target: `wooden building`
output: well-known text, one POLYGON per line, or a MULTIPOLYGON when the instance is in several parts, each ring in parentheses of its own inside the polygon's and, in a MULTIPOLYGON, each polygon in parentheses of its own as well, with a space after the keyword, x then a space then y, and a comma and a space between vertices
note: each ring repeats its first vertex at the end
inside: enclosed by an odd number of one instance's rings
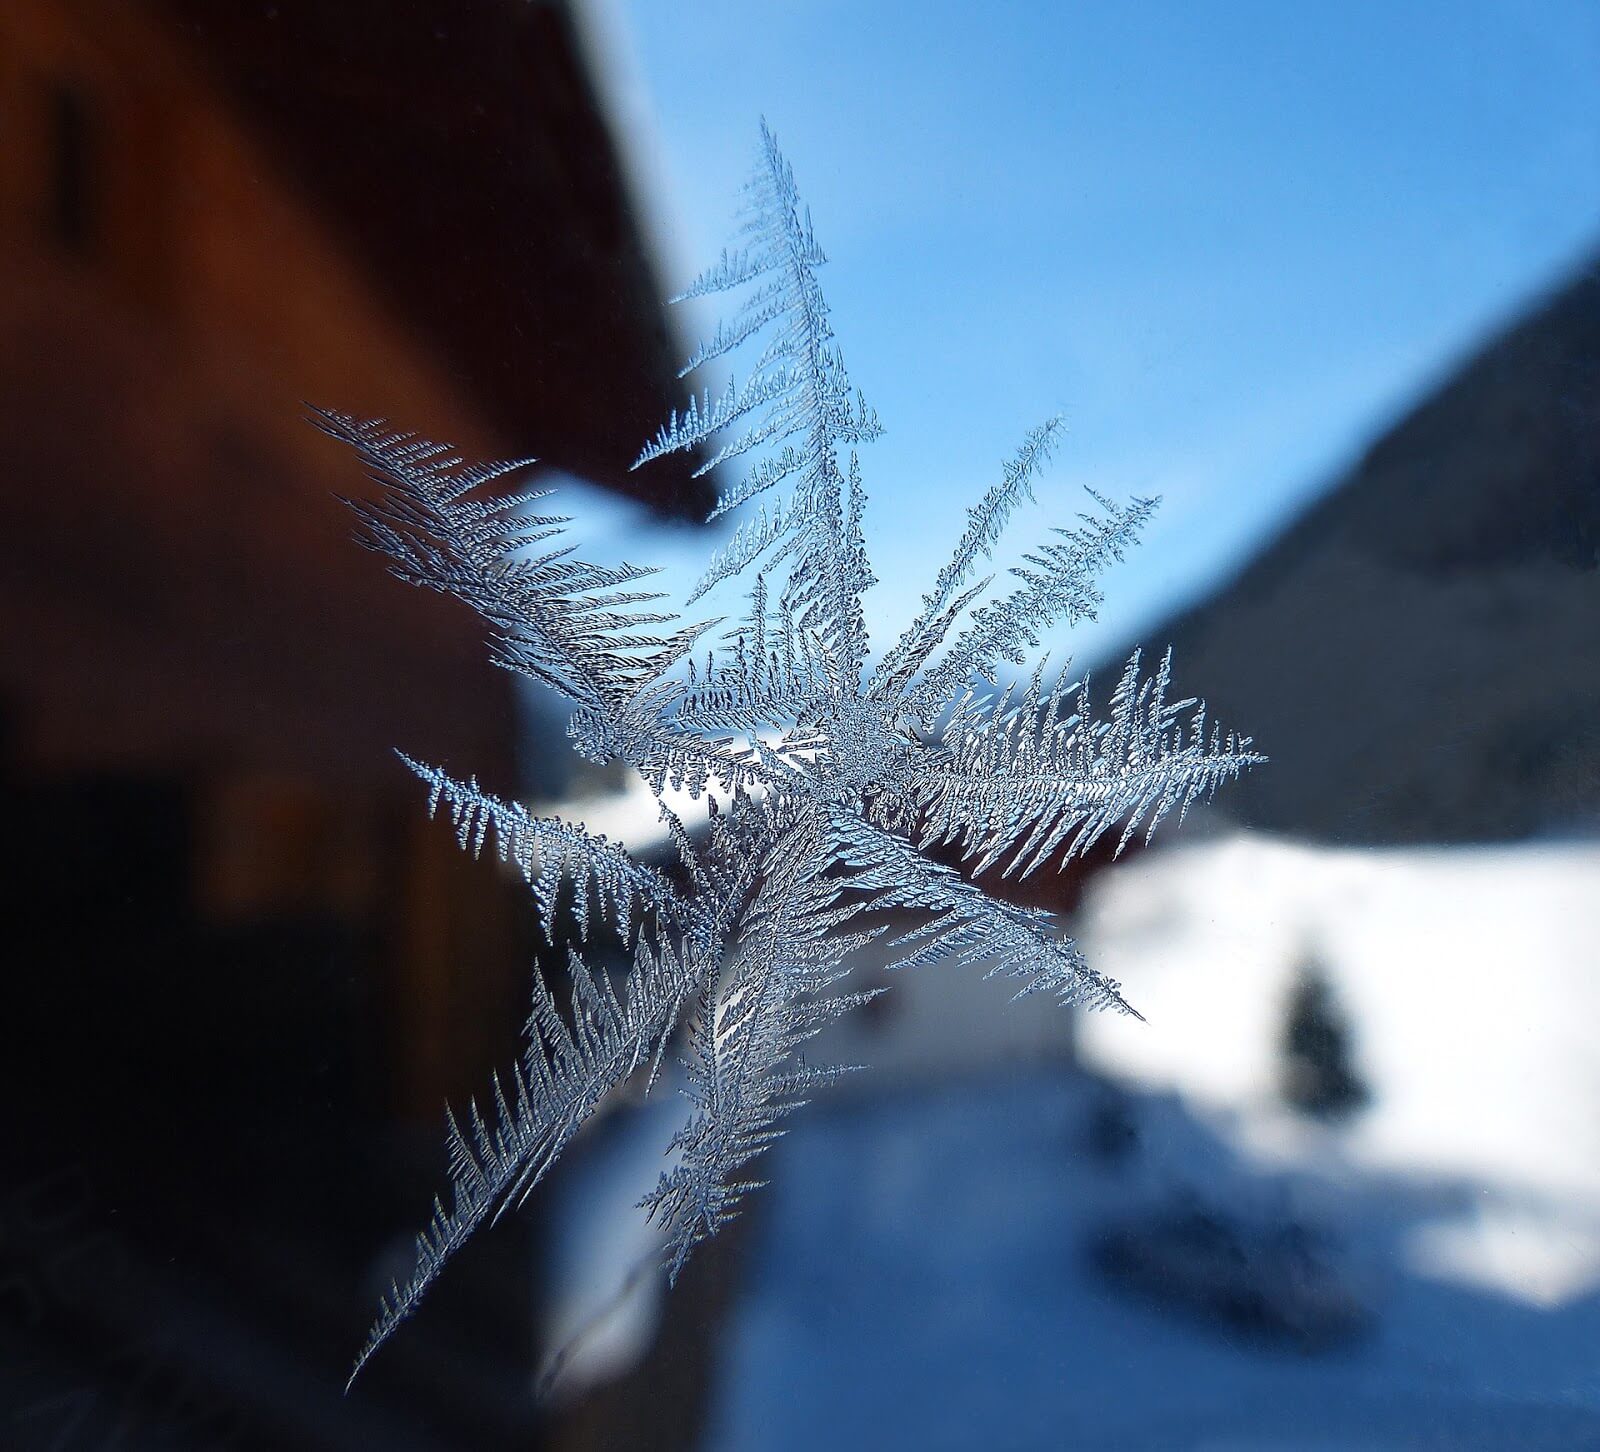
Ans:
MULTIPOLYGON (((0 14, 0 764, 15 871, 6 880, 13 990, 5 1048, 9 1163, 18 1186, 81 1170, 96 1187, 89 1230, 119 1206, 118 1252, 146 1270, 168 1231, 125 1228, 183 1202, 211 1207, 174 1220, 213 1246, 224 1299, 245 1305, 301 1276, 337 1358, 354 1350, 372 1287, 337 1282, 368 1264, 372 1237, 426 1215, 411 1179, 411 1126, 421 1126, 419 1176, 434 1181, 442 1100, 476 1092, 515 1049, 530 961, 516 891, 488 865, 466 861, 391 753, 396 745, 514 790, 528 740, 512 677, 488 667, 477 622, 450 602, 403 588, 353 543, 339 496, 366 487, 355 460, 305 424, 302 400, 393 420, 481 455, 527 454, 675 513, 702 513, 707 495, 685 472, 629 476, 633 451, 679 394, 649 247, 594 88, 581 30, 564 3, 208 3, 204 0, 8 0, 0 14), (231 1221, 273 1237, 290 1271, 274 1279, 258 1250, 228 1263, 223 1227, 231 1221)), ((489 1446, 524 1433, 528 1407, 474 1392, 470 1361, 415 1360, 365 1403, 336 1403, 339 1375, 298 1309, 250 1323, 257 1359, 228 1362, 204 1339, 163 1352, 217 1405, 250 1408, 240 1445, 489 1446), (426 1409, 393 1426, 374 1407, 426 1409)), ((95 1359, 114 1313, 88 1289, 62 1303, 52 1341, 0 1327, 133 1418, 160 1419, 95 1359)), ((191 1306, 205 1293, 153 1273, 148 1295, 191 1306)), ((519 1294, 499 1312, 491 1290, 484 1326, 528 1315, 519 1294)), ((502 1351, 527 1353, 525 1324, 502 1351)))

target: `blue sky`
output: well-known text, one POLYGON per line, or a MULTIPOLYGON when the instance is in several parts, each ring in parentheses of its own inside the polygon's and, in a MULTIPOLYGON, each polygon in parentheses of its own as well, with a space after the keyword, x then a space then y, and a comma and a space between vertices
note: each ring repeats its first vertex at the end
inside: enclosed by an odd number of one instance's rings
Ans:
POLYGON ((722 246, 763 114, 787 150, 831 261, 823 276, 848 364, 889 430, 864 458, 873 506, 868 540, 882 580, 869 611, 881 634, 903 623, 977 496, 1030 425, 1059 411, 1070 429, 1032 509, 1013 526, 1019 543, 1076 512, 1085 482, 1113 496, 1159 493, 1165 501, 1143 548, 1110 578, 1102 624, 1069 642, 1081 661, 1119 644, 1237 565, 1418 394, 1600 245, 1600 4, 1018 4, 722 3, 604 0, 592 17, 635 181, 658 228, 668 283, 682 282, 722 246))

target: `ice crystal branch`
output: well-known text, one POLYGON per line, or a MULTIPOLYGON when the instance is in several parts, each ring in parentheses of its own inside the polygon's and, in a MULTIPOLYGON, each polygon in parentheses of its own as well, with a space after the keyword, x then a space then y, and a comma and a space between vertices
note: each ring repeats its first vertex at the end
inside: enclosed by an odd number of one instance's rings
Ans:
POLYGON ((1204 705, 1192 699, 1169 704, 1170 651, 1150 680, 1141 681, 1136 651, 1111 696, 1109 721, 1095 721, 1090 714, 1087 681, 1067 711, 1070 688, 1059 683, 1041 696, 1041 670, 1023 691, 1007 690, 996 705, 965 698, 950 720, 944 758, 931 763, 911 786, 922 812, 921 845, 955 841, 979 874, 1009 855, 1003 875, 1028 875, 1052 858, 1064 866, 1120 823, 1119 852, 1143 823, 1147 840, 1172 808, 1182 816, 1189 806, 1262 759, 1235 735, 1206 725, 1204 705))
POLYGON ((450 1192, 417 1239, 415 1272, 385 1297, 356 1371, 412 1311, 450 1256, 478 1226, 526 1198, 607 1093, 637 1074, 653 1085, 663 1051, 679 1027, 688 1119, 668 1148, 676 1157, 643 1206, 666 1232, 666 1270, 674 1280, 695 1247, 734 1217, 757 1160, 810 1092, 845 1069, 808 1064, 803 1049, 826 1023, 883 990, 841 987, 856 967, 970 966, 1075 1006, 1133 1011, 1048 913, 994 900, 975 880, 997 865, 1009 876, 1068 861, 1114 830, 1120 848, 1262 760, 1248 741, 1210 726, 1198 701, 1169 702, 1170 659, 1145 679, 1136 653, 1097 719, 1085 684, 1046 684, 1043 664, 1022 684, 998 685, 1003 666, 1026 666, 1051 627, 1095 618, 1102 574, 1137 540, 1155 501, 1092 499, 1078 523, 1027 555, 1002 593, 977 575, 1060 439, 1057 419, 1033 430, 977 503, 913 620, 870 670, 863 595, 874 582, 862 534, 866 497, 856 448, 878 434, 877 418, 849 379, 817 277, 825 259, 787 163, 764 125, 737 245, 679 295, 745 294, 683 370, 749 357, 744 375, 694 396, 640 452, 635 468, 677 451, 699 451, 724 482, 712 517, 755 504, 689 596, 692 602, 741 575, 750 579, 743 615, 703 656, 695 648, 715 620, 687 624, 643 583, 650 569, 585 563, 563 539, 567 518, 538 512, 541 492, 494 492, 521 463, 469 465, 445 446, 330 411, 314 421, 358 452, 379 494, 352 502, 363 543, 387 556, 399 578, 454 596, 483 618, 495 662, 567 697, 573 747, 592 760, 626 763, 661 799, 670 787, 708 805, 699 831, 659 804, 682 869, 675 875, 638 862, 622 847, 405 757, 468 851, 492 850, 522 873, 546 938, 568 937, 566 1013, 539 972, 522 1056, 483 1109, 449 1117, 450 1192), (604 921, 632 942, 632 968, 621 991, 581 957, 592 929, 604 921), (955 848, 966 873, 926 855, 937 845, 955 848))

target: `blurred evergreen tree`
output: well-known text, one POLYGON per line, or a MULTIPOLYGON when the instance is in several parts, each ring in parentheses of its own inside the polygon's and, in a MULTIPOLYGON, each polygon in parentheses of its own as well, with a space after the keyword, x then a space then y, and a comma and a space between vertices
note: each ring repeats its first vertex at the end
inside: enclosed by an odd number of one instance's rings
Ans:
POLYGON ((1326 1120, 1342 1119, 1364 1107, 1370 1099, 1370 1091, 1355 1071, 1352 1061, 1350 1025, 1334 994, 1326 974, 1313 957, 1302 963, 1288 1001, 1283 1030, 1281 1091, 1286 1102, 1300 1113, 1326 1120))

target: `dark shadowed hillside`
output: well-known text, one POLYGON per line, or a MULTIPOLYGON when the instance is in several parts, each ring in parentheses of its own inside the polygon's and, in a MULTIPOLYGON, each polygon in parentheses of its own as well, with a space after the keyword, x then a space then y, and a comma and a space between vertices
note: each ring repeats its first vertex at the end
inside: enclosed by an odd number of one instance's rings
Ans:
POLYGON ((1399 842, 1506 839, 1600 821, 1600 266, 1592 265, 1530 316, 1501 336, 1374 444, 1352 471, 1218 593, 1143 638, 1175 645, 1178 684, 1203 683, 1218 718, 1247 727, 1273 761, 1231 792, 1227 809, 1253 826, 1336 841, 1399 842))

